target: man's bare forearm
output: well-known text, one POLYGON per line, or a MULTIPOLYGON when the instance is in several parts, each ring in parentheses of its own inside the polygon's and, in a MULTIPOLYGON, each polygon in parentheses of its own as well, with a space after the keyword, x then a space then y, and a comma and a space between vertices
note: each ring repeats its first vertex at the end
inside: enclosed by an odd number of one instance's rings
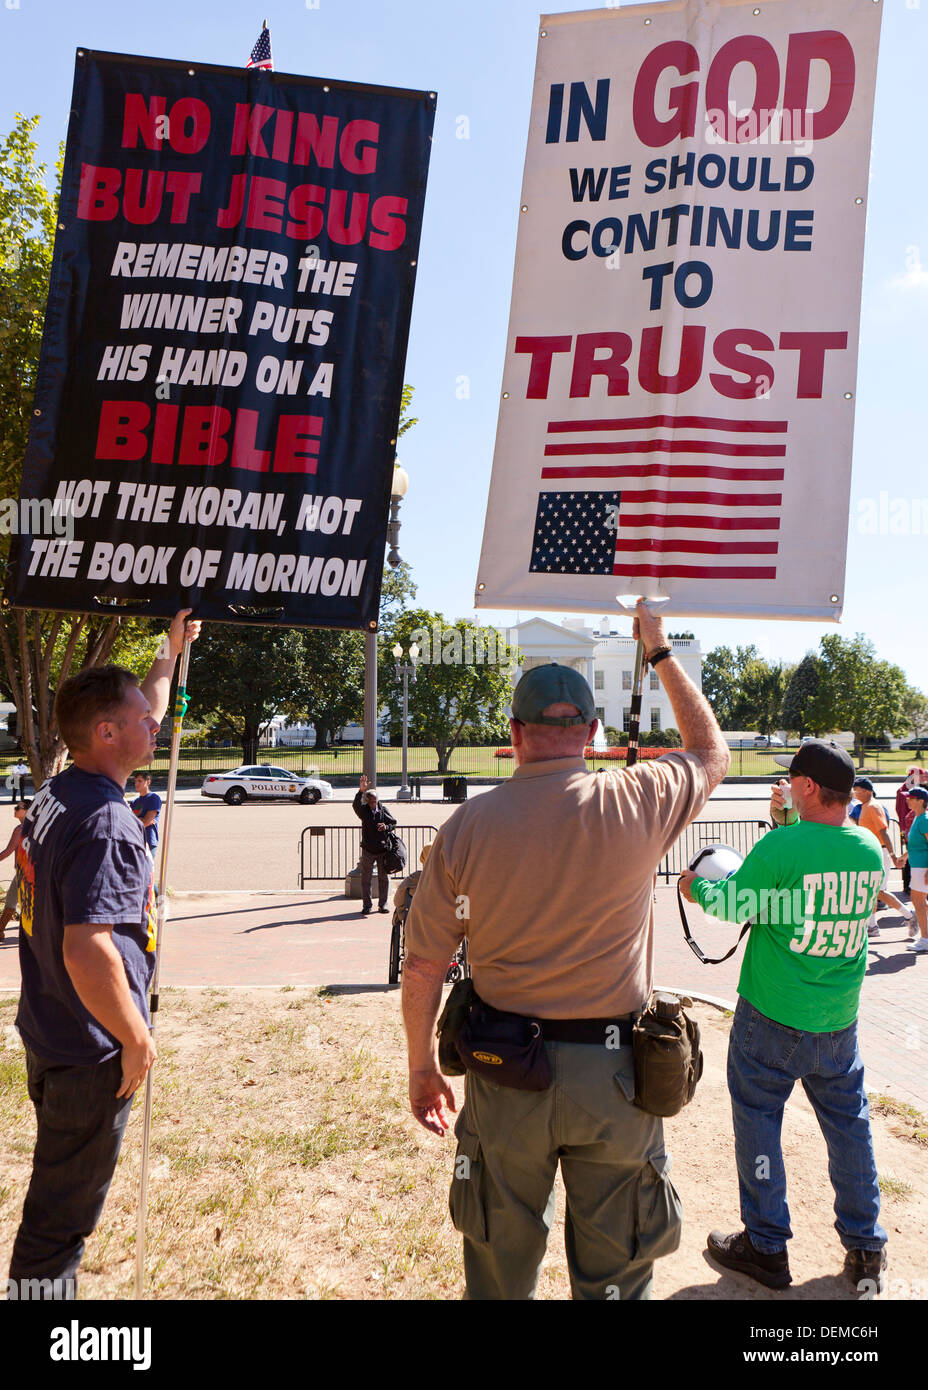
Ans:
POLYGON ((674 656, 670 656, 659 662, 655 669, 670 701, 677 727, 680 731, 684 751, 695 755, 703 764, 711 788, 717 786, 726 775, 730 762, 730 752, 723 738, 717 722, 707 701, 687 675, 674 656))
POLYGON ((402 1010, 407 1039, 410 1071, 419 1071, 437 1067, 436 1025, 439 1013, 442 988, 447 970, 447 963, 423 958, 411 953, 406 956, 403 967, 402 990, 402 1010))

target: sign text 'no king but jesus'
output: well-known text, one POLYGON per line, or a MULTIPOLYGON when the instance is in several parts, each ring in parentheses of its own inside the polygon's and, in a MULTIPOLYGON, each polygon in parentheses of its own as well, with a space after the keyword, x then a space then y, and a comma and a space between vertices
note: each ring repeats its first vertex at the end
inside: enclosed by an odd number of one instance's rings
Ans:
POLYGON ((434 94, 82 51, 78 52, 58 228, 35 407, 20 497, 43 500, 50 526, 20 537, 12 558, 7 596, 16 605, 86 612, 134 599, 133 611, 165 616, 184 604, 205 618, 356 628, 376 622, 404 367, 435 103, 434 94))

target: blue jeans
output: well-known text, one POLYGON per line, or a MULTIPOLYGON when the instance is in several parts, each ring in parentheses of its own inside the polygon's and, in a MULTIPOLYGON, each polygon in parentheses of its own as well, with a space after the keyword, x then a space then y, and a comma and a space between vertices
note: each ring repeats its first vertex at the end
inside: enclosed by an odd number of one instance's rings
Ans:
POLYGON ((799 1079, 814 1110, 827 1145, 830 1179, 835 1192, 835 1226, 845 1250, 880 1250, 888 1239, 878 1222, 880 1199, 864 1083, 864 1070, 857 1043, 857 1024, 833 1033, 801 1032, 770 1020, 740 997, 731 1031, 728 1056, 728 1083, 731 1096, 742 1220, 756 1250, 766 1254, 782 1251, 791 1234, 781 1142, 782 1109, 799 1079))
POLYGON ((58 1281, 58 1291, 37 1294, 46 1297, 76 1296, 76 1275, 86 1240, 99 1220, 117 1161, 133 1098, 116 1099, 121 1083, 121 1054, 94 1066, 71 1067, 48 1063, 26 1047, 28 1090, 36 1111, 37 1131, 32 1174, 11 1259, 10 1281, 58 1281))

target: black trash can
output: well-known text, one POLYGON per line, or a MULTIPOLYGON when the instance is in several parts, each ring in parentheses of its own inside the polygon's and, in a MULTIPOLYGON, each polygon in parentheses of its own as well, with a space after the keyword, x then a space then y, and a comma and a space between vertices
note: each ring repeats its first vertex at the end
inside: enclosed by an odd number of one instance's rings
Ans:
POLYGON ((450 776, 443 779, 443 799, 455 803, 464 802, 467 798, 467 784, 465 776, 450 776))

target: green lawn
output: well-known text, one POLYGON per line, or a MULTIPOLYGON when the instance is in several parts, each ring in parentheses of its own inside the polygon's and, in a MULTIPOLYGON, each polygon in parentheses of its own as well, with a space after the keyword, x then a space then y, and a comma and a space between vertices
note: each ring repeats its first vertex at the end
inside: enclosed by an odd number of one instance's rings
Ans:
MULTIPOLYGON (((258 761, 285 768, 299 775, 316 774, 324 778, 358 777, 362 770, 363 749, 358 745, 322 751, 312 749, 276 748, 259 750, 258 761)), ((236 746, 227 749, 187 747, 181 749, 179 770, 182 780, 192 783, 208 774, 232 770, 242 764, 242 749, 236 746)), ((480 778, 509 777, 515 768, 514 760, 494 757, 497 745, 487 747, 458 747, 450 757, 450 773, 480 778)), ((774 753, 781 754, 788 750, 733 749, 729 777, 775 777, 785 775, 785 771, 774 762, 774 753)), ((912 751, 870 752, 864 759, 863 772, 902 780, 908 766, 918 764, 912 751)), ((408 751, 408 776, 438 776, 438 755, 434 748, 411 747, 408 751)), ((380 748, 377 753, 377 776, 391 781, 401 778, 402 752, 400 747, 380 748)), ((169 749, 158 748, 152 771, 156 780, 165 778, 168 770, 169 749)), ((0 756, 0 796, 10 768, 17 759, 17 754, 0 756)), ((590 769, 623 767, 622 761, 590 759, 590 769)))

